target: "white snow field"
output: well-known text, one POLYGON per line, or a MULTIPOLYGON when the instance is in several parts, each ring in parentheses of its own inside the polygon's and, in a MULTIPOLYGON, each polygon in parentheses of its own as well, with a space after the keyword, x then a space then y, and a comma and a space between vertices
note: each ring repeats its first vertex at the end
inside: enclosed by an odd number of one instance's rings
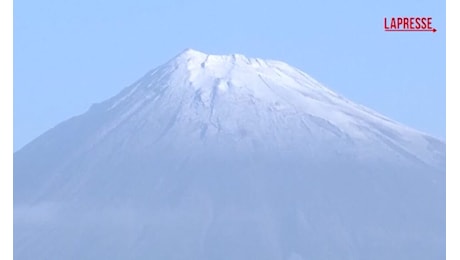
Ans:
POLYGON ((188 49, 163 65, 156 68, 109 100, 94 105, 85 113, 65 121, 42 135, 14 154, 14 259, 69 260, 74 259, 245 260, 292 260, 353 259, 372 260, 445 259, 445 142, 405 126, 336 94, 303 72, 283 62, 250 58, 240 55, 210 55, 188 49))

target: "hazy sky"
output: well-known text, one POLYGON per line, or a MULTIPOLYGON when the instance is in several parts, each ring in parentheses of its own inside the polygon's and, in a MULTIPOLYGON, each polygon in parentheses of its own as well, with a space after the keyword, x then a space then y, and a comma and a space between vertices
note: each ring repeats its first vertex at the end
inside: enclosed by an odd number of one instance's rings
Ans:
POLYGON ((44 0, 40 1, 14 0, 14 150, 18 149, 58 123, 86 111, 90 105, 108 98, 132 83, 149 70, 165 62, 186 48, 192 48, 210 54, 242 53, 246 56, 282 60, 304 71, 333 90, 357 103, 365 105, 389 117, 439 138, 445 139, 445 2, 432 0, 346 1, 291 1, 250 1, 244 0, 224 2, 210 1, 154 1, 148 0, 128 1, 74 0, 60 1, 44 0), (383 18, 394 16, 431 16, 438 32, 383 32, 383 18))

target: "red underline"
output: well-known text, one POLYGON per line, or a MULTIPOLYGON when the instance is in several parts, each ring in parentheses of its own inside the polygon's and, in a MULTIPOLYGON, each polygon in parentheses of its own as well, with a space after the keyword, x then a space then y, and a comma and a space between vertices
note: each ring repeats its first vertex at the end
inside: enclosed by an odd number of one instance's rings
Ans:
POLYGON ((433 32, 433 29, 385 29, 385 31, 392 32, 392 31, 395 32, 407 32, 405 31, 412 32, 410 31, 415 32, 425 32, 423 31, 433 32))

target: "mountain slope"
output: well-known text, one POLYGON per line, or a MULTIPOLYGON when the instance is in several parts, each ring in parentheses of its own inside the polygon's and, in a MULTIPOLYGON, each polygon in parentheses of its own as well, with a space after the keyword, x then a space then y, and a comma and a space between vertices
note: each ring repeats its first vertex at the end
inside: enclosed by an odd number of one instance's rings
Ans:
POLYGON ((86 113, 64 122, 47 132, 19 151, 14 155, 15 254, 18 259, 26 259, 37 255, 44 259, 333 259, 437 259, 445 257, 445 146, 443 142, 393 121, 334 93, 304 73, 282 62, 248 58, 241 55, 209 55, 188 49, 165 64, 153 70, 111 99, 95 105, 86 113))

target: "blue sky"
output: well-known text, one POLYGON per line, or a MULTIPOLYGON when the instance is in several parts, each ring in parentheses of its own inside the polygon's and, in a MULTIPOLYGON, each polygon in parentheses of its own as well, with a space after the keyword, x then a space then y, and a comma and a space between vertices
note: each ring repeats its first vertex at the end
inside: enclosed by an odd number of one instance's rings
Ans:
POLYGON ((445 140, 445 2, 432 0, 346 1, 239 1, 223 2, 198 0, 194 1, 104 1, 98 0, 38 1, 14 0, 14 150, 18 149, 58 123, 86 111, 90 105, 110 97, 132 83, 149 70, 165 62, 186 48, 192 48, 210 54, 240 53, 247 56, 281 60, 299 68, 333 90, 357 103, 365 105, 391 118, 445 140), (425 32, 397 33, 383 31, 383 18, 394 16, 432 16, 436 33, 425 32))

